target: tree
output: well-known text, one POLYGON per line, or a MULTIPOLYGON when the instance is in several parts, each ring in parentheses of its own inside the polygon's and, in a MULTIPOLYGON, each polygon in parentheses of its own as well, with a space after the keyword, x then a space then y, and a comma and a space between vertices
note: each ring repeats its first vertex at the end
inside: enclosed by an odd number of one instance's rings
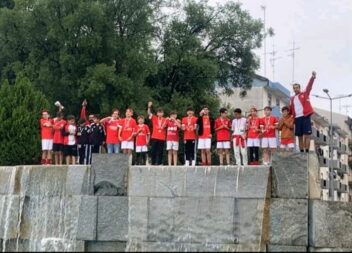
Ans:
POLYGON ((48 107, 48 102, 42 93, 34 89, 28 79, 19 76, 14 85, 9 85, 6 81, 0 88, 0 144, 0 165, 37 164, 41 154, 39 123, 39 119, 41 110, 48 107))

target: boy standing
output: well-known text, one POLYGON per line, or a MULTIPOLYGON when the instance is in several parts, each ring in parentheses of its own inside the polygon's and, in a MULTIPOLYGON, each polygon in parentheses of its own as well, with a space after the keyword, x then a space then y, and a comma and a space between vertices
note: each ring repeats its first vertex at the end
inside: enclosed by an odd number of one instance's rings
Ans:
POLYGON ((66 164, 68 165, 72 164, 76 164, 77 150, 77 137, 76 139, 77 133, 77 127, 75 124, 75 116, 71 115, 67 117, 67 123, 64 128, 63 130, 64 140, 64 155, 66 158, 66 164))
POLYGON ((53 146, 53 122, 51 118, 50 117, 48 110, 43 110, 42 113, 42 117, 40 120, 41 133, 42 149, 42 157, 41 164, 43 165, 47 165, 51 164, 51 153, 53 146))
POLYGON ((101 120, 101 124, 105 125, 106 133, 106 142, 107 146, 108 154, 117 153, 121 152, 120 151, 120 142, 118 132, 120 128, 119 110, 115 108, 116 109, 113 109, 111 117, 107 117, 101 120))
POLYGON ((151 108, 153 104, 154 103, 150 102, 148 104, 148 112, 149 118, 152 122, 152 126, 153 130, 152 129, 151 146, 151 155, 152 165, 162 165, 163 159, 163 153, 166 140, 166 118, 162 117, 164 116, 164 112, 160 107, 157 111, 157 115, 156 116, 151 112, 151 108))
POLYGON ((170 112, 170 117, 167 121, 166 125, 167 129, 167 141, 168 161, 168 165, 171 166, 174 164, 174 166, 177 166, 178 155, 177 155, 179 147, 179 134, 178 132, 181 127, 181 122, 177 118, 177 113, 175 112, 170 112))
POLYGON ((234 163, 237 165, 248 165, 248 161, 246 144, 246 140, 247 136, 246 135, 247 119, 243 117, 242 118, 242 113, 241 109, 238 108, 234 110, 234 118, 232 122, 232 129, 234 154, 236 162, 234 163), (242 163, 241 160, 241 154, 242 156, 242 163))
POLYGON ((150 131, 148 126, 144 122, 144 118, 141 114, 139 117, 138 115, 138 124, 136 130, 136 165, 146 165, 147 161, 148 146, 150 139, 150 131))
POLYGON ((285 151, 287 148, 291 153, 293 150, 295 145, 294 142, 294 120, 293 116, 289 113, 289 108, 286 106, 282 108, 282 117, 279 121, 278 129, 281 131, 281 136, 280 147, 281 151, 285 151))
POLYGON ((55 165, 62 165, 63 161, 64 138, 64 136, 62 134, 62 130, 66 124, 66 122, 63 118, 64 116, 62 112, 60 110, 57 114, 57 116, 54 120, 53 129, 54 129, 53 146, 53 150, 55 157, 55 165))
POLYGON ((265 165, 269 165, 271 160, 271 154, 276 150, 277 146, 276 130, 278 125, 278 121, 276 117, 272 116, 272 109, 269 105, 264 108, 264 116, 261 120, 260 126, 262 131, 262 136, 263 160, 263 164, 265 165))
POLYGON ((104 143, 105 137, 105 131, 104 127, 100 122, 100 115, 94 115, 93 118, 93 122, 90 127, 91 127, 90 144, 91 142, 92 148, 92 153, 100 153, 101 147, 104 143))
POLYGON ((247 123, 248 134, 247 135, 247 146, 249 149, 249 165, 259 165, 259 160, 260 134, 260 120, 257 116, 257 110, 255 106, 252 106, 250 110, 250 114, 247 123))
POLYGON ((78 123, 79 123, 78 131, 77 132, 78 146, 79 164, 84 165, 91 164, 91 152, 90 138, 91 130, 89 123, 88 125, 85 119, 81 118, 78 123))
POLYGON ((209 115, 209 110, 208 106, 204 106, 200 113, 200 117, 197 119, 198 133, 198 147, 201 151, 201 155, 202 165, 204 166, 211 165, 211 143, 213 128, 214 125, 212 120, 209 115))
POLYGON ((121 142, 121 147, 124 154, 128 155, 129 159, 131 164, 132 160, 132 152, 134 149, 134 144, 135 130, 137 125, 136 120, 132 118, 133 114, 133 109, 127 107, 125 115, 126 117, 120 121, 121 129, 120 127, 119 135, 119 139, 121 142))
POLYGON ((217 148, 219 157, 220 165, 224 165, 224 155, 226 158, 227 165, 230 165, 230 155, 231 141, 230 143, 231 136, 230 132, 231 128, 231 122, 229 118, 227 116, 227 112, 226 108, 221 108, 219 112, 220 112, 220 116, 216 119, 214 128, 215 128, 217 140, 217 148))
POLYGON ((196 155, 195 148, 196 137, 197 121, 197 117, 194 116, 194 111, 192 108, 188 108, 187 111, 187 117, 182 118, 182 129, 184 132, 185 153, 185 166, 189 166, 190 165, 194 166, 196 165, 195 156, 196 155))

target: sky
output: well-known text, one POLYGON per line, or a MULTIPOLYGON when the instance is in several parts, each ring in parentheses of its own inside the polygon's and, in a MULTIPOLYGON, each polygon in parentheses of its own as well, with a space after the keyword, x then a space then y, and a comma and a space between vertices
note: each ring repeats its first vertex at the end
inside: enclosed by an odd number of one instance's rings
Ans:
MULTIPOLYGON (((323 89, 329 89, 331 96, 336 96, 352 94, 352 0, 239 0, 243 8, 249 12, 254 19, 263 19, 264 13, 261 6, 266 6, 266 27, 274 28, 275 36, 266 40, 267 53, 272 52, 274 46, 276 53, 275 74, 273 79, 273 70, 270 59, 273 55, 267 54, 266 59, 266 76, 271 80, 279 82, 292 92, 292 58, 288 50, 292 48, 293 40, 299 49, 295 51, 295 70, 294 81, 299 83, 304 87, 311 75, 312 70, 317 71, 317 78, 313 88, 312 94, 324 96, 323 89)), ((352 116, 352 97, 333 101, 333 111, 352 116)), ((313 106, 328 110, 330 109, 329 101, 316 98, 312 96, 311 101, 313 106)), ((264 46, 255 52, 261 60, 261 67, 256 73, 264 76, 264 46)), ((224 3, 228 0, 208 0, 211 5, 224 3)))

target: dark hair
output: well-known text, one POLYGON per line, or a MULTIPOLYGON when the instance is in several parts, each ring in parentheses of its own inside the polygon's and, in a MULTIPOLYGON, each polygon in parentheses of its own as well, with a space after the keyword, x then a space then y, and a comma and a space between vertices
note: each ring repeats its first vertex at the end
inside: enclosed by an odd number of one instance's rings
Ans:
POLYGON ((189 111, 193 111, 194 113, 194 109, 192 107, 188 107, 187 109, 187 113, 189 111))
POLYGON ((113 114, 115 111, 120 112, 118 108, 113 108, 112 111, 113 114))
POLYGON ((64 116, 63 112, 60 111, 56 113, 56 116, 61 118, 65 117, 64 116))
POLYGON ((272 107, 268 106, 267 106, 263 108, 265 109, 263 110, 268 110, 272 111, 272 107))
POLYGON ((241 114, 242 112, 243 111, 239 108, 236 108, 234 111, 234 113, 238 113, 241 114))
POLYGON ((203 104, 202 109, 206 109, 204 108, 209 109, 209 106, 208 105, 204 105, 203 104))
POLYGON ((160 107, 157 109, 157 113, 162 112, 163 114, 164 110, 160 107))
POLYGON ((45 108, 46 109, 42 109, 41 114, 45 112, 49 114, 49 110, 45 108))
POLYGON ((172 115, 177 115, 177 112, 175 111, 171 111, 170 113, 170 117, 172 115))
POLYGON ((68 122, 70 120, 75 120, 75 117, 72 115, 68 115, 67 118, 68 122))
POLYGON ((129 111, 133 112, 133 109, 130 107, 129 107, 125 109, 127 110, 125 111, 129 111))
POLYGON ((291 86, 297 86, 301 87, 302 86, 298 83, 295 83, 291 86))
POLYGON ((80 125, 85 123, 85 120, 83 119, 79 119, 78 124, 80 125))
POLYGON ((101 118, 102 117, 98 114, 94 114, 94 116, 95 118, 100 120, 101 118))
POLYGON ((281 111, 284 112, 284 111, 288 111, 289 113, 289 108, 287 106, 283 106, 285 107, 282 107, 281 111))
POLYGON ((142 119, 144 119, 144 116, 143 115, 139 115, 137 118, 137 120, 142 119))
POLYGON ((228 110, 226 108, 222 108, 218 111, 221 113, 224 113, 228 110))

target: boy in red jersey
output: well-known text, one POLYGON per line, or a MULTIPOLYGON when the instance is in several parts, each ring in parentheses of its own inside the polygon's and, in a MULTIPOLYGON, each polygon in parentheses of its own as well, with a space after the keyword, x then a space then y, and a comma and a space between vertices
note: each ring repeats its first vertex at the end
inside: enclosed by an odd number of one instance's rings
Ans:
POLYGON ((215 129, 217 140, 217 147, 219 158, 220 165, 224 165, 224 155, 226 158, 227 165, 230 165, 230 161, 231 135, 230 131, 231 129, 231 122, 229 118, 227 116, 227 112, 226 108, 221 108, 219 112, 220 116, 215 120, 214 130, 215 129))
POLYGON ((177 113, 175 112, 171 112, 166 124, 167 130, 167 141, 168 161, 168 165, 171 166, 174 164, 174 166, 177 166, 178 155, 177 155, 179 147, 179 132, 178 132, 181 127, 181 122, 177 118, 177 113))
POLYGON ((77 131, 78 129, 75 123, 75 116, 71 115, 67 117, 67 123, 64 128, 63 130, 64 140, 64 155, 66 158, 66 164, 68 165, 72 164, 76 164, 77 154, 77 131))
POLYGON ((62 133, 62 130, 66 124, 66 121, 63 119, 64 117, 63 113, 60 110, 57 114, 57 116, 54 120, 53 128, 54 130, 53 146, 53 150, 55 157, 55 165, 62 165, 63 161, 64 140, 64 137, 62 133))
POLYGON ((195 144, 197 136, 196 137, 197 121, 197 117, 194 116, 194 111, 192 108, 188 108, 187 111, 187 116, 182 119, 182 129, 184 132, 185 153, 185 166, 189 166, 190 165, 194 166, 196 165, 195 156, 196 155, 195 148, 195 144))
POLYGON ((128 155, 131 160, 132 156, 132 152, 134 149, 134 140, 137 123, 136 123, 135 119, 132 118, 133 114, 133 109, 127 107, 125 115, 126 116, 125 118, 120 120, 120 123, 121 127, 119 131, 119 139, 121 142, 121 147, 124 154, 128 155))
POLYGON ((118 133, 120 128, 121 128, 119 116, 119 110, 115 108, 116 109, 113 109, 111 117, 107 117, 101 120, 101 123, 105 126, 106 134, 106 142, 107 146, 108 154, 117 153, 121 152, 120 151, 120 144, 119 135, 118 133))
POLYGON ((152 165, 162 165, 163 161, 163 153, 166 140, 166 118, 163 117, 164 113, 163 109, 159 108, 157 111, 157 115, 154 115, 151 111, 151 110, 153 103, 149 101, 148 106, 148 112, 149 118, 152 122, 152 126, 151 147, 151 155, 152 165))
POLYGON ((276 150, 277 146, 276 130, 278 126, 278 121, 276 117, 272 116, 272 108, 268 106, 267 105, 264 109, 264 113, 265 115, 261 120, 260 126, 262 134, 262 143, 261 147, 263 148, 263 164, 265 165, 269 165, 270 163, 271 157, 271 153, 272 153, 276 150))
POLYGON ((260 120, 257 115, 257 110, 255 106, 252 106, 250 110, 250 114, 248 118, 247 125, 248 123, 247 130, 248 128, 247 141, 247 146, 249 149, 249 165, 259 165, 259 157, 260 137, 260 120))
POLYGON ((144 116, 140 115, 137 120, 138 120, 138 124, 136 128, 136 165, 146 165, 147 161, 148 146, 150 139, 150 131, 148 126, 144 122, 144 116))
POLYGON ((42 112, 42 117, 40 120, 41 133, 42 151, 42 157, 41 164, 43 165, 47 164, 51 164, 51 153, 53 146, 53 121, 50 117, 48 110, 44 109, 42 112))
POLYGON ((211 143, 213 128, 214 125, 212 120, 209 115, 209 110, 208 106, 204 106, 200 113, 200 116, 197 121, 198 131, 198 147, 201 151, 201 155, 202 165, 204 166, 209 165, 210 167, 211 163, 211 143))

